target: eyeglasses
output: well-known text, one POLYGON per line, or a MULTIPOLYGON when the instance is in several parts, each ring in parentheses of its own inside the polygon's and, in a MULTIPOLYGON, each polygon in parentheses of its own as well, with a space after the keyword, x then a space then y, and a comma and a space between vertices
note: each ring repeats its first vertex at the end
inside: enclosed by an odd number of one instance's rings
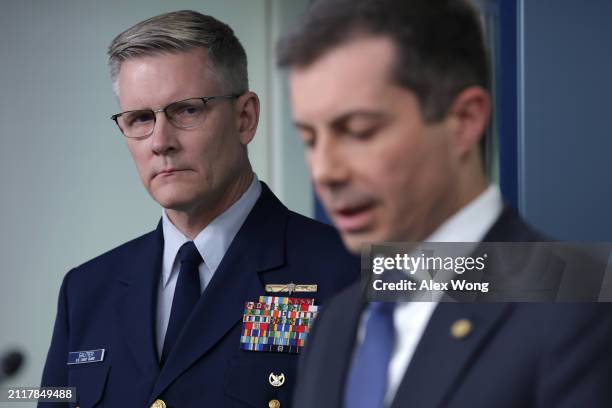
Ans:
POLYGON ((161 109, 156 110, 148 109, 126 111, 111 116, 111 119, 116 122, 123 135, 128 138, 139 139, 149 137, 153 132, 156 121, 156 113, 163 112, 170 123, 181 129, 192 129, 201 125, 204 121, 207 115, 207 103, 212 100, 219 99, 236 99, 240 95, 233 94, 231 95, 209 96, 197 98, 191 98, 174 102, 161 109))

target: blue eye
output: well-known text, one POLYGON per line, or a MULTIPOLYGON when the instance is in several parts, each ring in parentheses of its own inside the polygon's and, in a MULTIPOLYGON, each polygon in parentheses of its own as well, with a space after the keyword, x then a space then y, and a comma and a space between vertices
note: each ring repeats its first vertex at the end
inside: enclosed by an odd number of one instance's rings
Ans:
POLYGON ((124 121, 127 126, 139 126, 153 122, 155 120, 154 113, 150 111, 142 111, 138 112, 131 112, 125 115, 124 121))
POLYGON ((190 115, 195 114, 198 112, 198 109, 192 106, 188 106, 190 107, 186 107, 183 112, 186 114, 190 115))
POLYGON ((203 111, 203 106, 201 106, 190 104, 185 104, 181 106, 178 106, 176 110, 172 112, 172 116, 187 117, 197 116, 201 114, 203 111))
POLYGON ((134 122, 142 122, 144 123, 153 120, 153 115, 149 114, 143 114, 136 117, 135 116, 134 122))

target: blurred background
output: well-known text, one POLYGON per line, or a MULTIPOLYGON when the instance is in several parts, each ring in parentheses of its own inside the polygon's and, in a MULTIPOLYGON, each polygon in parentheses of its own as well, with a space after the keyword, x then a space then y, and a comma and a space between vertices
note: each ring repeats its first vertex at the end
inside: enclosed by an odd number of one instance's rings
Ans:
MULTIPOLYGON (((141 185, 123 139, 110 118, 118 109, 107 71, 106 48, 115 35, 139 21, 167 11, 190 8, 214 16, 232 26, 248 52, 251 89, 259 94, 263 106, 259 130, 248 151, 256 172, 292 210, 321 219, 325 218, 314 197, 303 161, 301 144, 292 126, 284 74, 275 68, 274 48, 279 35, 308 5, 310 0, 141 0, 96 2, 92 0, 0 1, 0 226, 1 275, 0 294, 0 360, 12 350, 19 350, 26 356, 21 370, 0 385, 37 386, 51 336, 61 278, 69 269, 155 227, 162 212, 141 185)), ((500 184, 506 200, 539 229, 558 239, 576 241, 612 241, 612 221, 607 209, 612 207, 612 184, 609 180, 612 136, 607 119, 612 91, 612 55, 608 46, 612 33, 612 2, 606 0, 573 1, 569 0, 476 0, 480 10, 491 54, 492 86, 495 102, 495 116, 487 136, 487 168, 491 178, 500 184)))

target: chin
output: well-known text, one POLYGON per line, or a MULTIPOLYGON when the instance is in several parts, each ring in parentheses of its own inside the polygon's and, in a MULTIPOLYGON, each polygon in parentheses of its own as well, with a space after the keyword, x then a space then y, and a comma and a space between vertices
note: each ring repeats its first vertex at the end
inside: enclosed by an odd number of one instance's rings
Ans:
POLYGON ((364 245, 373 245, 392 242, 404 242, 400 239, 394 239, 392 235, 387 230, 379 229, 370 229, 370 230, 358 233, 348 233, 340 232, 345 247, 353 254, 360 254, 364 245))
POLYGON ((367 239, 368 238, 362 235, 341 233, 341 236, 344 244, 347 250, 352 253, 356 255, 360 255, 364 244, 369 244, 373 242, 367 239))
POLYGON ((168 209, 180 211, 186 208, 190 207, 194 200, 193 194, 186 194, 185 192, 177 191, 170 191, 164 188, 164 191, 160 191, 152 192, 151 195, 156 202, 161 206, 166 209, 168 209))

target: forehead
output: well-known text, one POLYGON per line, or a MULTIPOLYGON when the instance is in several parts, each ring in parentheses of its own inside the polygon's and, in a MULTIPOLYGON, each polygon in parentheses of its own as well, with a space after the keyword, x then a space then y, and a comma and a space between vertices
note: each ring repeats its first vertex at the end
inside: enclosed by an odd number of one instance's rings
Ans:
POLYGON ((168 53, 146 56, 140 56, 128 59, 121 64, 117 79, 118 98, 121 106, 126 109, 160 107, 177 100, 193 97, 198 97, 212 94, 218 87, 218 81, 211 70, 206 50, 201 47, 184 52, 168 53))
POLYGON ((395 47, 392 41, 385 37, 359 37, 331 49, 311 64, 304 67, 293 67, 289 75, 289 82, 294 111, 302 119, 327 117, 341 110, 364 109, 376 107, 385 102, 387 93, 401 89, 392 80, 391 72, 395 58, 395 47))

